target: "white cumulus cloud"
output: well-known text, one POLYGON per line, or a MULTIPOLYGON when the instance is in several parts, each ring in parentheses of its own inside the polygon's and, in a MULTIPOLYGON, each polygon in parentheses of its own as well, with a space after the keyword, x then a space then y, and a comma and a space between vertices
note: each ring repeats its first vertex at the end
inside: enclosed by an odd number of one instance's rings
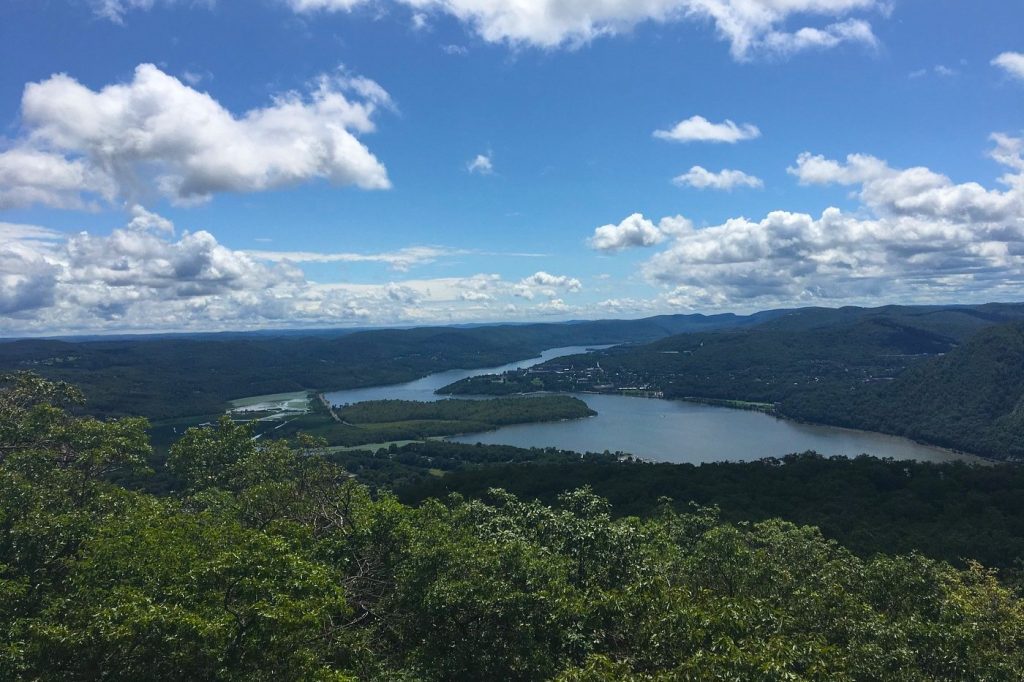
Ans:
POLYGON ((686 173, 673 178, 673 183, 680 186, 686 186, 701 189, 731 190, 737 187, 744 187, 759 188, 763 187, 763 181, 757 177, 738 170, 724 169, 718 172, 712 172, 700 166, 694 166, 686 173))
POLYGON ((1003 52, 991 61, 992 65, 996 66, 1002 69, 1011 76, 1018 79, 1024 80, 1024 53, 1012 52, 1003 52))
MULTIPOLYGON (((925 168, 895 169, 876 157, 857 154, 849 155, 844 163, 805 153, 798 157, 796 166, 788 170, 804 184, 834 184, 860 186, 858 196, 865 205, 879 215, 916 217, 956 223, 988 224, 1006 221, 1020 222, 1024 208, 1020 174, 1010 174, 1001 179, 1012 188, 1008 191, 990 190, 974 182, 956 184, 948 177, 925 168)), ((993 135, 997 145, 991 156, 1005 166, 1020 172, 1020 139, 1002 135, 993 135)))
POLYGON ((173 222, 163 216, 147 210, 142 206, 137 204, 130 207, 131 220, 127 225, 128 229, 140 231, 149 231, 164 232, 170 235, 174 234, 175 230, 173 222))
POLYGON ((805 27, 792 32, 778 31, 770 31, 761 38, 760 43, 765 50, 779 54, 786 55, 810 49, 821 49, 832 48, 846 42, 859 43, 872 47, 877 46, 877 40, 869 23, 863 20, 851 19, 846 21, 834 23, 821 28, 805 27))
POLYGON ((138 65, 131 81, 94 91, 62 73, 26 86, 22 101, 22 122, 28 133, 12 147, 0 153, 0 207, 37 204, 76 209, 98 200, 109 202, 118 196, 133 202, 154 192, 180 203, 201 202, 218 192, 252 192, 277 188, 317 179, 369 189, 384 189, 390 186, 385 167, 356 136, 374 131, 374 114, 392 104, 388 94, 376 82, 341 71, 318 78, 307 95, 291 91, 277 96, 269 106, 234 115, 209 95, 190 87, 151 64, 138 65))
MULTIPOLYGON (((741 61, 756 53, 789 54, 804 49, 833 47, 842 43, 876 44, 876 39, 866 19, 848 17, 852 12, 884 11, 888 5, 880 0, 608 0, 586 3, 569 0, 396 0, 418 13, 437 12, 453 16, 467 25, 486 41, 531 45, 546 48, 583 45, 599 37, 624 33, 645 22, 665 23, 691 21, 713 25, 718 35, 729 43, 732 55, 741 61), (825 19, 817 25, 790 26, 794 17, 806 22, 816 17, 825 19)), ((368 0, 284 0, 295 12, 348 11, 368 0)))
POLYGON ((728 119, 720 123, 713 123, 702 116, 696 115, 688 119, 682 120, 668 130, 656 130, 653 134, 656 138, 678 142, 705 142, 734 144, 741 141, 751 140, 760 137, 761 133, 758 127, 750 123, 739 125, 728 119))
POLYGON ((54 262, 54 253, 61 237, 60 233, 36 226, 0 222, 0 316, 13 315, 50 306, 54 303, 59 268, 54 262))
POLYGON ((208 330, 327 326, 432 324, 534 317, 562 312, 565 297, 582 291, 579 279, 540 271, 520 280, 506 280, 499 275, 481 273, 470 276, 391 280, 386 283, 313 282, 299 266, 304 263, 366 261, 387 264, 393 269, 462 251, 433 247, 415 247, 377 254, 243 251, 224 246, 209 231, 184 232, 178 236, 169 220, 140 206, 131 207, 128 223, 104 235, 85 232, 69 234, 31 225, 0 223, 0 335, 129 331, 208 330), (519 308, 511 302, 524 298, 534 302, 519 308))
POLYGON ((594 249, 607 252, 614 252, 633 247, 649 247, 663 242, 666 238, 692 230, 692 223, 681 216, 663 218, 657 225, 639 213, 634 213, 624 219, 619 223, 601 226, 596 228, 588 243, 594 249))
POLYGON ((985 187, 976 182, 956 183, 946 176, 923 167, 898 169, 870 155, 852 154, 842 161, 804 153, 789 171, 803 184, 836 184, 854 187, 861 205, 851 213, 830 207, 818 215, 780 210, 755 221, 740 216, 708 228, 679 232, 642 267, 649 280, 668 287, 667 299, 674 305, 690 307, 746 307, 828 302, 872 302, 881 297, 922 302, 938 302, 1018 299, 1024 294, 1024 139, 997 133, 991 157, 1008 170, 1000 179, 1003 189, 985 187))
POLYGON ((37 204, 70 209, 86 209, 97 198, 109 202, 117 195, 117 185, 105 171, 81 159, 67 159, 62 154, 33 149, 25 144, 0 152, 0 209, 23 207, 37 204), (84 198, 89 195, 93 200, 84 198))
MULTIPOLYGON (((554 48, 564 46, 577 47, 600 37, 625 33, 646 22, 673 23, 686 21, 713 26, 718 36, 729 43, 734 59, 745 60, 760 54, 785 56, 802 50, 830 48, 846 43, 874 46, 877 42, 870 23, 862 15, 869 12, 887 13, 891 4, 885 0, 605 0, 587 3, 569 0, 383 0, 371 0, 376 4, 395 4, 410 9, 413 26, 426 26, 431 12, 456 17, 487 42, 554 48)), ((150 9, 158 4, 213 5, 215 0, 91 0, 96 14, 121 24, 129 11, 150 9)), ((358 7, 372 5, 370 0, 277 0, 295 12, 312 14, 324 12, 350 12, 358 7)))
POLYGON ((541 270, 531 275, 522 279, 520 285, 531 287, 537 287, 547 289, 558 289, 574 293, 582 290, 582 284, 579 279, 564 275, 554 275, 541 270))

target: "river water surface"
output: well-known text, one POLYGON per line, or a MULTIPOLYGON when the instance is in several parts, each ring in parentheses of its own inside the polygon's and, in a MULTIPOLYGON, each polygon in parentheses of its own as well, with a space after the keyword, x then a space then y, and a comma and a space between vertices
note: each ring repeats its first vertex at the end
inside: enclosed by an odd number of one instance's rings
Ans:
MULTIPOLYGON (((882 434, 792 422, 761 413, 685 402, 601 394, 573 394, 598 412, 598 416, 581 420, 508 426, 490 432, 450 438, 457 442, 499 444, 527 447, 552 447, 583 452, 622 451, 649 460, 682 463, 749 460, 811 450, 827 455, 855 456, 864 453, 876 456, 937 462, 958 460, 981 461, 976 458, 882 434)), ((435 390, 463 378, 527 367, 555 357, 584 352, 589 347, 567 347, 546 350, 540 357, 498 367, 440 372, 409 383, 325 393, 325 397, 334 405, 370 400, 393 399, 431 401, 445 398, 434 394, 435 390)))

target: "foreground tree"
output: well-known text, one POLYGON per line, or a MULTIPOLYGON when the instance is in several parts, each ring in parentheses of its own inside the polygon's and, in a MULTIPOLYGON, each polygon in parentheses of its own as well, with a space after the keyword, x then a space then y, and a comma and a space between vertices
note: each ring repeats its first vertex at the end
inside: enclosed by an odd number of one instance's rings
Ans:
POLYGON ((144 467, 146 443, 142 420, 102 422, 74 416, 68 409, 80 396, 70 387, 25 375, 7 378, 0 392, 0 679, 381 680, 871 680, 1018 681, 1024 677, 1024 603, 979 564, 962 571, 915 554, 862 560, 813 529, 773 520, 755 524, 723 524, 713 508, 677 513, 666 500, 651 519, 613 519, 607 502, 585 488, 567 493, 552 507, 494 490, 487 501, 431 500, 414 509, 385 494, 376 497, 322 457, 317 442, 254 441, 249 427, 225 420, 214 427, 192 430, 175 446, 168 466, 183 483, 179 494, 162 498, 122 489, 106 479, 118 469, 144 467))

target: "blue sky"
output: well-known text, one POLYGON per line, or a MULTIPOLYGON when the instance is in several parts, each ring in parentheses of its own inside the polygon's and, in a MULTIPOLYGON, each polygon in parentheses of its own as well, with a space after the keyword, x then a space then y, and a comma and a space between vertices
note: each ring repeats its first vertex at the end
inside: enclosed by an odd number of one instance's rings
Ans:
POLYGON ((599 3, 491 0, 6 0, 0 14, 0 334, 342 326, 639 316, 668 312, 742 312, 781 306, 1020 300, 1024 281, 1024 33, 1024 4, 909 0, 609 0, 599 3))

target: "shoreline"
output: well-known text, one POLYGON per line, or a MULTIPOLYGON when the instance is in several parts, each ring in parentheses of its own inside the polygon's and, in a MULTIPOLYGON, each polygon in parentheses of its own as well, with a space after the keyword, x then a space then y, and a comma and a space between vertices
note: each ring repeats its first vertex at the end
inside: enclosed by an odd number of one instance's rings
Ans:
MULTIPOLYGON (((969 464, 996 464, 1021 465, 1020 461, 1001 459, 960 450, 903 435, 800 419, 779 413, 773 405, 770 409, 767 403, 730 399, 706 398, 691 396, 680 398, 665 398, 661 391, 647 390, 624 391, 620 390, 610 391, 582 390, 574 392, 552 391, 536 391, 498 395, 445 393, 435 390, 434 394, 446 399, 484 399, 522 397, 545 395, 599 395, 641 398, 685 402, 720 408, 756 412, 795 424, 834 429, 851 433, 872 435, 905 440, 920 446, 930 448, 969 464)), ((334 417, 333 407, 326 396, 330 391, 314 392, 330 413, 334 417)), ((530 358, 512 362, 524 362, 541 358, 551 348, 543 350, 530 358)), ((500 367, 469 369, 484 374, 491 373, 500 367)), ((384 388, 412 382, 402 382, 361 388, 384 388)), ((457 434, 444 437, 449 438, 473 434, 457 434)), ((486 433, 503 427, 499 427, 475 433, 486 433)), ((428 374, 412 381, 418 381, 432 374, 428 374)))
MULTIPOLYGON (((920 445, 931 448, 956 457, 969 458, 988 465, 997 464, 1020 464, 1012 460, 1002 460, 956 449, 921 440, 903 435, 820 422, 810 421, 782 414, 776 408, 766 409, 760 409, 756 407, 745 407, 727 404, 731 402, 743 403, 748 401, 736 401, 717 399, 707 399, 692 397, 660 399, 674 400, 723 408, 759 412, 783 421, 810 426, 826 427, 852 433, 879 435, 894 438, 902 439, 920 445)), ((763 405, 758 403, 750 403, 754 405, 763 405)))
POLYGON ((839 425, 805 420, 780 413, 774 406, 770 409, 760 409, 752 405, 767 405, 767 403, 751 403, 751 407, 727 404, 732 402, 744 403, 749 401, 722 399, 708 399, 690 396, 681 398, 659 398, 666 400, 673 400, 738 410, 759 412, 783 421, 810 426, 826 427, 852 433, 879 435, 888 437, 901 439, 934 449, 953 456, 970 458, 985 464, 1020 464, 1011 460, 1002 460, 956 449, 921 440, 903 435, 839 425))
POLYGON ((764 407, 768 403, 754 403, 750 401, 696 397, 690 396, 679 398, 665 398, 659 391, 635 392, 582 390, 574 392, 550 391, 537 391, 504 395, 470 394, 478 398, 490 398, 519 396, 524 397, 544 395, 595 395, 681 402, 718 408, 761 413, 779 420, 802 425, 828 428, 856 434, 867 434, 905 440, 952 456, 967 464, 1002 465, 1021 465, 1019 461, 998 459, 935 444, 903 435, 799 419, 779 413, 775 408, 768 409, 764 407), (744 407, 742 403, 750 403, 750 407, 744 407))

